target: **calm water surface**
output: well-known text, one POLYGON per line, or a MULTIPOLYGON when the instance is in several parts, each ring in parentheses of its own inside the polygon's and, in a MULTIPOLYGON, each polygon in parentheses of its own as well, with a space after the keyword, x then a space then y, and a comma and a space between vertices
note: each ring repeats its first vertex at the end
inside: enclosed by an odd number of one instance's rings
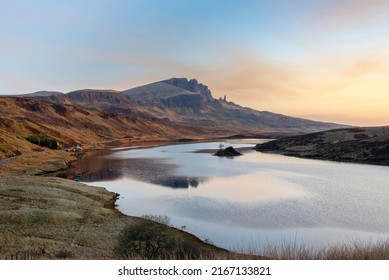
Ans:
POLYGON ((293 158, 275 154, 264 154, 249 149, 262 140, 235 140, 223 143, 242 149, 244 156, 232 158, 219 158, 204 150, 217 148, 219 143, 201 143, 154 147, 143 149, 126 148, 112 149, 101 154, 85 158, 77 168, 77 172, 83 172, 83 181, 93 185, 102 186, 121 195, 118 203, 120 211, 129 215, 159 214, 169 216, 176 227, 186 226, 186 231, 193 233, 202 239, 210 239, 214 244, 227 248, 248 249, 253 243, 257 246, 279 241, 305 242, 317 244, 331 244, 353 240, 371 240, 388 237, 389 233, 389 167, 334 162, 293 158))

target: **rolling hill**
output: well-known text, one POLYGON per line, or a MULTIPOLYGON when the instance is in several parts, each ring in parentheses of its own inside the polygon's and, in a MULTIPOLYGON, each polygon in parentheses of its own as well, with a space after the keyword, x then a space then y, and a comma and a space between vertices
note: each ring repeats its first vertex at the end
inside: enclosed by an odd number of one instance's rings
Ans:
POLYGON ((376 164, 385 165, 389 165, 389 126, 384 127, 378 127, 356 128, 340 129, 290 137, 283 138, 257 145, 255 148, 257 151, 268 152, 278 152, 287 155, 306 158, 320 159, 338 161, 376 164))

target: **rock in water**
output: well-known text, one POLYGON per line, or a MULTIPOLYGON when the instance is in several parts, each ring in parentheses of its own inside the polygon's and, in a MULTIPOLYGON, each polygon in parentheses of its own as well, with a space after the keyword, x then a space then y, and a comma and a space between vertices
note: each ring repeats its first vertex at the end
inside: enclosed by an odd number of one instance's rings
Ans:
POLYGON ((223 156, 228 157, 241 156, 242 154, 237 151, 231 146, 230 147, 226 147, 228 148, 218 150, 214 155, 217 156, 223 156))

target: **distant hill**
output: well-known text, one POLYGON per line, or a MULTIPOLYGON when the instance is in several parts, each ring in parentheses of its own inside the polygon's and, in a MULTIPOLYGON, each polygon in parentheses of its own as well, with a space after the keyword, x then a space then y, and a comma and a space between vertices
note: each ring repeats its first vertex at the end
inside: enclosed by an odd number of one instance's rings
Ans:
POLYGON ((288 155, 306 158, 321 159, 339 161, 376 164, 389 165, 389 126, 384 127, 353 128, 332 130, 328 131, 303 135, 283 138, 258 145, 254 148, 258 151, 269 152, 279 152, 288 155))
POLYGON ((211 92, 206 85, 199 83, 195 79, 189 80, 185 78, 174 78, 162 81, 146 85, 123 91, 130 99, 147 108, 149 112, 159 117, 167 117, 171 120, 186 123, 201 125, 209 125, 221 127, 238 133, 251 131, 252 132, 273 132, 296 133, 313 132, 343 127, 347 126, 337 124, 313 121, 300 118, 291 117, 266 111, 259 111, 244 107, 237 104, 220 99, 213 98, 211 92))
POLYGON ((130 117, 147 119, 149 121, 169 122, 171 126, 184 126, 203 131, 207 131, 207 135, 222 135, 227 136, 238 135, 279 135, 298 134, 340 128, 347 126, 331 123, 321 122, 287 116, 266 111, 258 111, 221 99, 215 99, 208 87, 194 79, 180 78, 173 78, 122 91, 118 91, 106 89, 85 89, 73 91, 65 94, 58 92, 42 91, 22 96, 63 105, 70 105, 117 114, 121 114, 130 117))
POLYGON ((115 113, 122 113, 131 116, 139 116, 146 117, 150 119, 155 119, 156 117, 152 115, 144 108, 135 102, 132 101, 125 95, 122 92, 108 89, 83 89, 70 92, 66 94, 58 95, 39 95, 34 97, 30 96, 25 96, 28 97, 35 98, 40 100, 52 102, 60 104, 65 104, 79 106, 93 109, 97 109, 115 113))
POLYGON ((10 95, 10 96, 15 97, 42 97, 53 96, 57 96, 64 95, 64 93, 56 91, 39 91, 35 92, 26 94, 10 95))

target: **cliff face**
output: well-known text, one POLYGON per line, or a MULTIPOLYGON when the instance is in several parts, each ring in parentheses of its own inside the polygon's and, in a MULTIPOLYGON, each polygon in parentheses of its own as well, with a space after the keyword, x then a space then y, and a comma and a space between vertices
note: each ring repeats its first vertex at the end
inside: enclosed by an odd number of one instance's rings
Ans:
POLYGON ((199 94, 195 94, 191 95, 185 95, 177 96, 161 100, 161 103, 170 109, 181 108, 185 108, 195 110, 199 110, 205 107, 206 105, 206 100, 204 100, 204 97, 199 94))
POLYGON ((133 101, 142 106, 147 106, 148 110, 159 115, 159 117, 165 117, 163 112, 176 115, 177 114, 185 114, 188 112, 198 112, 206 109, 208 104, 214 100, 210 91, 207 86, 200 83, 195 79, 189 80, 186 78, 171 78, 173 79, 166 80, 127 90, 123 92, 129 100, 133 101))
POLYGON ((172 79, 161 81, 164 83, 172 85, 189 91, 194 93, 199 94, 206 99, 209 100, 213 99, 211 91, 207 88, 209 87, 201 83, 197 83, 199 82, 195 79, 188 80, 187 78, 172 78, 172 79))

